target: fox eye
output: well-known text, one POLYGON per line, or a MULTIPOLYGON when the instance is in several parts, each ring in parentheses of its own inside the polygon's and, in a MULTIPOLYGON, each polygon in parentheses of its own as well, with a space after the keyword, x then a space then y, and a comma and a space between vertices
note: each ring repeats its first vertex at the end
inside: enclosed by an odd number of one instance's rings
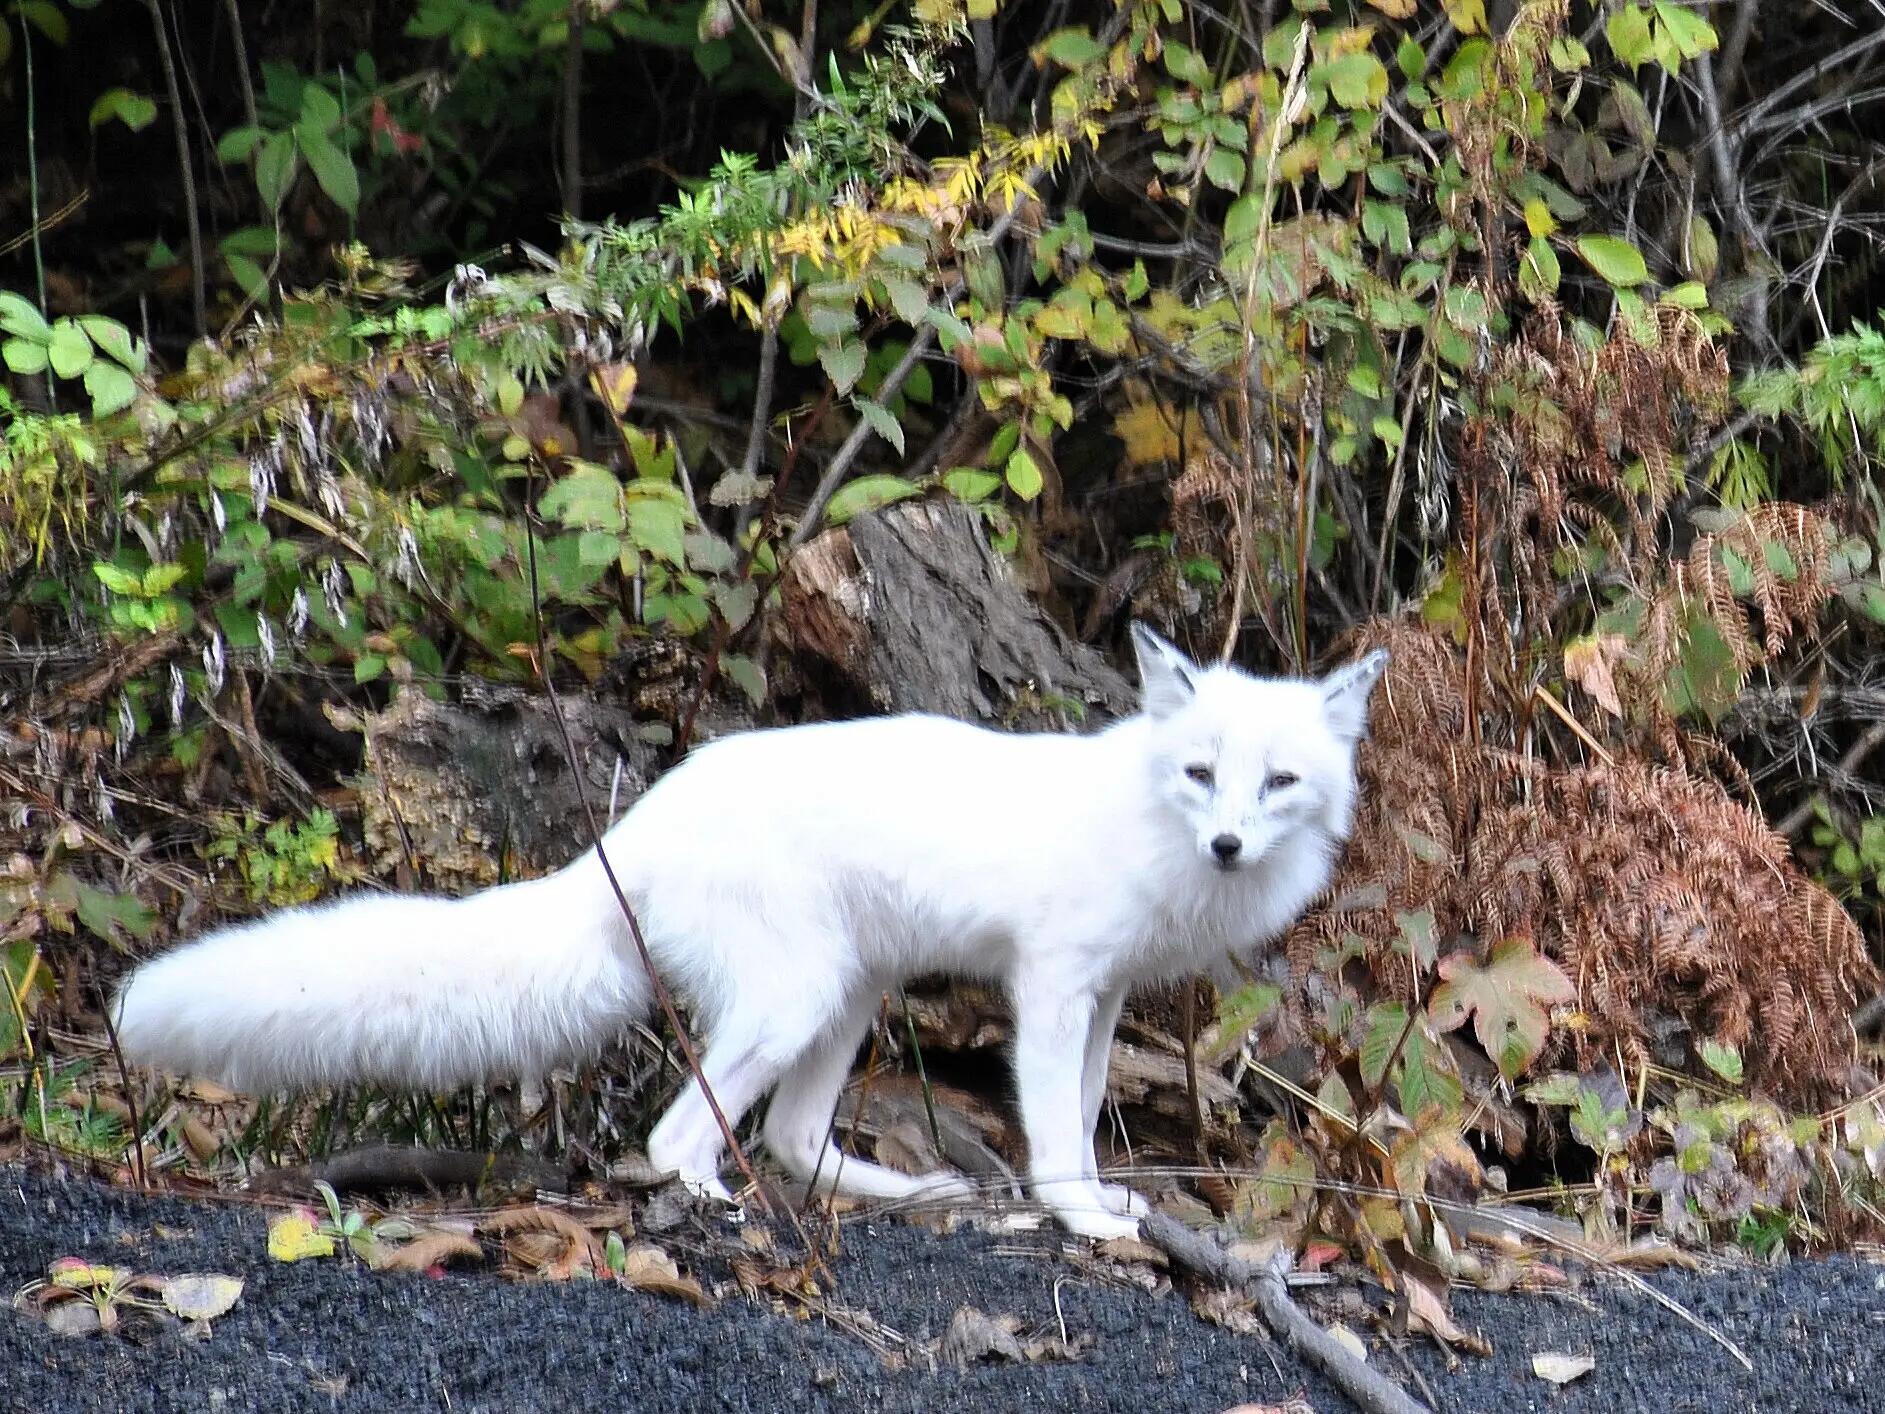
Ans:
POLYGON ((1213 772, 1209 764, 1197 763, 1186 767, 1185 774, 1192 781, 1207 788, 1212 785, 1214 778, 1213 772))
POLYGON ((1294 773, 1286 772, 1276 772, 1267 777, 1266 788, 1270 790, 1280 791, 1295 785, 1299 782, 1300 777, 1294 773))

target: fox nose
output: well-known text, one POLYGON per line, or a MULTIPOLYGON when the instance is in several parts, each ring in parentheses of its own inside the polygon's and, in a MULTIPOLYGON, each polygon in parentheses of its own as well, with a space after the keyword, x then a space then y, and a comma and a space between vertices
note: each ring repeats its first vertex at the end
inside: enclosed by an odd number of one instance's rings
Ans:
POLYGON ((1242 843, 1238 836, 1228 833, 1221 833, 1211 841, 1211 849, 1220 864, 1226 866, 1234 863, 1241 851, 1242 843))

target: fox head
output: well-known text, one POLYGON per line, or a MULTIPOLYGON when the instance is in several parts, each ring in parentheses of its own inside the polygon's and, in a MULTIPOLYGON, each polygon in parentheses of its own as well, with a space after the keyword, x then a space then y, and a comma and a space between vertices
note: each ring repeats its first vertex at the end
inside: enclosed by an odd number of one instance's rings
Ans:
POLYGON ((1356 745, 1365 736, 1369 696, 1389 660, 1385 650, 1377 650, 1320 680, 1259 678, 1229 666, 1200 667, 1144 625, 1133 623, 1132 636, 1142 681, 1142 714, 1150 721, 1153 785, 1160 802, 1190 828, 1200 859, 1227 873, 1257 865, 1284 840, 1310 830, 1336 841, 1345 840, 1353 823, 1356 745))

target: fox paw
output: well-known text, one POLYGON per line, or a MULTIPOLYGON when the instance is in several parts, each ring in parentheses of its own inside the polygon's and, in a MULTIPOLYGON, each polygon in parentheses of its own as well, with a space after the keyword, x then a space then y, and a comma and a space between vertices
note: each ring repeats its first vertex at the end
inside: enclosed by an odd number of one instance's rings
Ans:
POLYGON ((967 1201, 976 1195, 975 1186, 965 1177, 955 1173, 938 1171, 921 1177, 914 1196, 923 1200, 951 1203, 967 1201))
POLYGON ((1136 1218, 1144 1217, 1152 1210, 1144 1198, 1123 1184, 1100 1184, 1103 1201, 1108 1211, 1117 1216, 1136 1218))
POLYGON ((1075 1235, 1101 1241, 1117 1238, 1139 1238, 1140 1226, 1138 1219, 1100 1210, 1082 1208, 1069 1210, 1056 1210, 1056 1216, 1062 1225, 1075 1235))
POLYGON ((716 1175, 693 1175, 681 1174, 680 1178, 684 1187, 696 1198, 731 1205, 736 1203, 732 1193, 716 1175))

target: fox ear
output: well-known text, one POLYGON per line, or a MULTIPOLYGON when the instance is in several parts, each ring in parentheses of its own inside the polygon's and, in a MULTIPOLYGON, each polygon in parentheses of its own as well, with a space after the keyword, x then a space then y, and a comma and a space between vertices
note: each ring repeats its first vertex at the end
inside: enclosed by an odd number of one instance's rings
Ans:
POLYGON ((1389 653, 1384 649, 1377 649, 1364 657, 1333 672, 1322 683, 1326 720, 1330 729, 1338 738, 1350 742, 1358 741, 1366 734, 1368 702, 1373 689, 1389 662, 1389 653))
POLYGON ((1140 674, 1142 710, 1153 719, 1167 716, 1185 706, 1194 696, 1196 667, 1181 651, 1141 623, 1134 621, 1129 628, 1140 674))

